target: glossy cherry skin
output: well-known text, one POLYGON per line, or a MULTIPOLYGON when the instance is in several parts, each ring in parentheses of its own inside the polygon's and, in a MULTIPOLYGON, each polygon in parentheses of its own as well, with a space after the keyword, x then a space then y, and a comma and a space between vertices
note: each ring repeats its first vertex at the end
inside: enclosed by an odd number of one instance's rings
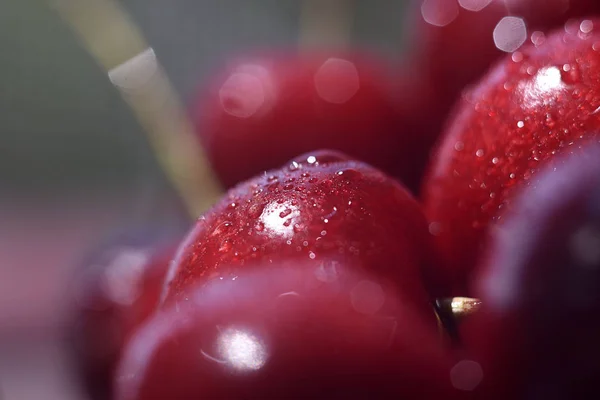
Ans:
POLYGON ((431 164, 429 174, 423 185, 423 202, 429 219, 431 232, 437 234, 436 241, 445 259, 441 273, 461 295, 465 295, 464 286, 480 252, 480 247, 490 225, 495 226, 510 207, 513 196, 522 187, 536 184, 535 174, 541 167, 554 164, 556 156, 562 153, 577 153, 587 142, 599 140, 600 124, 600 34, 593 27, 598 21, 582 20, 575 31, 557 30, 536 45, 528 46, 501 61, 479 83, 475 88, 464 95, 454 116, 451 120, 431 164))
POLYGON ((147 242, 145 238, 130 237, 122 239, 95 252, 77 276, 74 283, 74 321, 71 336, 75 359, 81 373, 84 385, 93 399, 107 399, 112 389, 112 376, 124 344, 133 331, 156 309, 162 290, 166 273, 176 248, 175 242, 157 243, 147 242))
POLYGON ((414 129, 420 133, 425 132, 427 137, 437 137, 449 112, 464 90, 483 76, 492 64, 508 52, 512 52, 525 43, 538 42, 544 38, 542 33, 564 24, 569 18, 586 16, 600 11, 600 2, 592 0, 413 0, 409 14, 407 34, 410 38, 405 63, 411 78, 407 92, 421 93, 424 103, 411 114, 420 116, 414 129))
POLYGON ((307 260, 306 265, 320 266, 325 271, 336 268, 338 262, 360 269, 367 270, 393 281, 407 298, 425 313, 431 314, 431 306, 423 284, 423 275, 430 266, 429 234, 424 216, 418 203, 404 188, 381 172, 363 163, 349 160, 342 154, 325 151, 300 156, 281 169, 269 171, 234 188, 211 210, 200 218, 180 249, 169 273, 165 302, 184 301, 190 288, 199 282, 206 282, 211 279, 232 280, 253 263, 262 262, 280 269, 282 261, 307 260), (326 258, 334 264, 323 264, 326 258))
POLYGON ((399 99, 394 89, 395 82, 385 63, 370 55, 357 53, 342 53, 338 51, 297 55, 284 52, 243 57, 230 63, 223 75, 213 79, 209 86, 202 88, 192 108, 196 129, 206 149, 216 173, 225 187, 230 187, 268 169, 275 168, 298 154, 322 148, 329 148, 339 150, 391 173, 397 174, 408 183, 416 185, 424 168, 417 170, 412 160, 424 158, 425 151, 416 152, 423 146, 420 133, 412 130, 408 120, 415 96, 399 99))
POLYGON ((519 197, 503 228, 496 232, 482 267, 474 282, 476 294, 482 301, 482 309, 462 326, 465 342, 484 371, 481 391, 490 399, 522 398, 569 399, 597 398, 600 394, 597 382, 600 377, 600 348, 597 341, 600 336, 600 321, 597 317, 600 312, 600 147, 595 146, 582 156, 574 156, 555 172, 552 168, 540 174, 539 184, 524 191, 519 197))
POLYGON ((310 264, 276 269, 270 265, 243 271, 237 280, 214 281, 208 285, 188 292, 189 301, 159 313, 135 335, 125 352, 116 377, 116 400, 187 399, 211 398, 219 399, 276 398, 399 398, 453 398, 461 393, 451 385, 450 372, 453 365, 452 359, 443 348, 439 334, 421 319, 421 315, 402 299, 388 283, 368 274, 352 272, 340 265, 324 274, 320 267, 310 264))

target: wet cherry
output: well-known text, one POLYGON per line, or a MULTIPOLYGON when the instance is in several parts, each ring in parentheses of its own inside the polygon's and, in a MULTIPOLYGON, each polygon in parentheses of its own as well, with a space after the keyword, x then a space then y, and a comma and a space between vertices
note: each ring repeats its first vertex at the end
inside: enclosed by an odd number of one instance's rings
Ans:
POLYGON ((466 279, 473 267, 489 225, 495 225, 510 206, 513 195, 522 187, 535 184, 535 174, 542 166, 555 164, 555 155, 563 153, 577 153, 587 142, 599 140, 600 115, 600 35, 595 27, 597 21, 581 20, 545 37, 538 37, 533 44, 527 46, 507 57, 497 65, 471 90, 465 93, 454 116, 451 120, 431 164, 428 178, 424 181, 423 195, 426 212, 430 220, 430 231, 436 235, 437 242, 446 259, 441 275, 462 295, 468 294, 464 291, 466 279))
POLYGON ((424 288, 422 275, 429 266, 429 235, 426 222, 419 205, 403 187, 379 171, 363 163, 349 160, 341 154, 329 152, 316 152, 300 156, 283 168, 269 171, 234 188, 211 210, 201 217, 185 241, 169 273, 169 283, 165 299, 167 303, 185 300, 190 287, 199 282, 206 282, 211 279, 231 280, 255 262, 267 263, 275 269, 281 267, 283 262, 307 259, 309 265, 319 266, 325 274, 335 270, 338 262, 374 273, 394 281, 408 300, 431 316, 431 306, 424 288))
POLYGON ((581 156, 571 156, 564 166, 555 171, 551 168, 540 174, 539 184, 524 191, 515 202, 514 208, 503 227, 494 236, 482 267, 475 282, 476 294, 483 300, 480 312, 466 321, 462 328, 466 343, 482 367, 485 377, 480 389, 489 399, 524 398, 597 398, 600 394, 596 379, 600 374, 600 349, 597 342, 600 335, 600 322, 596 316, 600 313, 600 147, 593 146, 581 156))
POLYGON ((77 275, 73 286, 75 308, 73 312, 74 323, 71 335, 75 359, 87 390, 94 399, 107 399, 111 389, 112 376, 123 346, 129 336, 156 308, 162 291, 164 279, 176 247, 174 239, 167 242, 157 242, 146 234, 141 236, 138 232, 133 234, 119 235, 118 240, 114 240, 94 252, 77 275))
POLYGON ((116 377, 116 400, 225 398, 230 399, 257 398, 386 398, 453 399, 462 393, 452 385, 450 372, 454 364, 442 346, 438 334, 422 320, 420 315, 387 284, 368 274, 351 272, 340 265, 323 275, 323 270, 312 263, 283 269, 269 265, 241 272, 239 279, 218 281, 188 292, 189 301, 162 312, 138 331, 125 352, 116 377))
POLYGON ((407 121, 415 98, 398 99, 394 93, 393 80, 384 62, 364 53, 345 54, 333 52, 297 55, 289 54, 254 55, 230 63, 222 77, 214 79, 210 87, 202 89, 192 108, 196 128, 208 153, 215 171, 225 186, 229 187, 267 169, 275 168, 298 154, 321 148, 337 149, 402 178, 408 183, 415 185, 421 176, 422 168, 418 170, 410 161, 416 159, 420 165, 424 162, 417 157, 425 158, 425 151, 417 151, 416 146, 422 146, 419 132, 413 131, 407 121))

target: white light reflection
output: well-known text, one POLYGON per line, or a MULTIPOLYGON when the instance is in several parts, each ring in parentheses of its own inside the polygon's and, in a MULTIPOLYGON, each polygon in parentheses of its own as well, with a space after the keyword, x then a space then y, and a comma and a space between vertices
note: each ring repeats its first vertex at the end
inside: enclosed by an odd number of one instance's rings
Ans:
POLYGON ((262 341, 254 335, 248 332, 235 329, 227 329, 221 333, 218 339, 218 350, 221 357, 225 363, 238 370, 247 371, 261 369, 265 364, 268 357, 266 347, 262 341))
POLYGON ((350 100, 358 91, 360 87, 360 82, 358 70, 352 62, 337 58, 329 58, 317 71, 314 78, 314 82, 317 93, 322 99, 328 102, 336 104, 342 104, 350 100))
POLYGON ((300 212, 297 206, 292 205, 291 201, 287 201, 280 204, 276 201, 273 201, 265 206, 262 213, 259 218, 260 223, 264 224, 264 232, 268 234, 276 234, 285 237, 291 237, 294 233, 294 229, 293 218, 299 216, 300 212))
POLYGON ((140 282, 149 258, 148 252, 139 249, 127 248, 120 250, 105 270, 101 284, 104 292, 108 298, 117 303, 124 305, 130 305, 140 296, 140 282))
POLYGON ((493 0, 458 0, 459 3, 461 7, 467 10, 477 12, 482 10, 489 5, 492 1, 493 0))
POLYGON ((515 52, 527 39, 527 29, 524 20, 518 17, 508 16, 500 20, 494 29, 493 34, 493 39, 496 46, 499 50, 506 52, 515 52))
POLYGON ((426 22, 432 25, 442 27, 451 23, 459 15, 459 8, 455 0, 450 1, 446 0, 424 0, 421 6, 421 14, 426 22))
POLYGON ((267 69, 259 65, 249 64, 240 66, 233 74, 231 74, 219 90, 219 100, 224 111, 233 116, 240 118, 248 118, 255 114, 264 106, 272 103, 273 91, 272 79, 267 69))
POLYGON ((560 92, 566 88, 565 84, 562 80, 561 73, 558 67, 551 66, 540 69, 532 80, 527 80, 520 82, 517 89, 522 95, 523 101, 522 106, 526 108, 534 108, 543 105, 547 105, 552 103, 560 92))
POLYGON ((112 69, 108 73, 110 81, 116 86, 122 89, 132 91, 140 89, 148 85, 152 80, 158 69, 158 64, 155 52, 152 48, 149 48, 123 63, 112 69))

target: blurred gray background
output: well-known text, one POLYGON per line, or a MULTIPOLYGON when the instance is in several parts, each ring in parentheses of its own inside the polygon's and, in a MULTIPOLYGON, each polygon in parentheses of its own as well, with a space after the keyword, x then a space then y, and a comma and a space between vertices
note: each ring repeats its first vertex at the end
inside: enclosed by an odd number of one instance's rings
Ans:
MULTIPOLYGON (((65 322, 66 286, 78 259, 97 241, 122 227, 151 223, 175 231, 185 229, 188 222, 179 202, 156 162, 142 130, 102 70, 82 48, 71 31, 45 0, 0 0, 0 398, 4 400, 67 399, 82 398, 78 388, 71 386, 67 362, 60 346, 61 330, 65 322)), ((297 0, 122 0, 122 4, 131 14, 146 36, 183 100, 190 98, 197 87, 229 56, 239 51, 297 45, 300 25, 299 20, 303 1, 297 0)), ((352 43, 398 60, 402 52, 402 20, 407 0, 355 0, 352 43)))

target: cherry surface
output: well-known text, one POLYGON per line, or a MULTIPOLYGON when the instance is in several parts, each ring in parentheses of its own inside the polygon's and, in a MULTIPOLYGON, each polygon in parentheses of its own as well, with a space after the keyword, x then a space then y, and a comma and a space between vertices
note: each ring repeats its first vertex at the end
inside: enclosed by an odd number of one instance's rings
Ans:
POLYGON ((460 295, 468 294, 465 288, 466 280, 472 270, 490 226, 496 226, 511 205, 511 200, 521 187, 535 185, 537 172, 541 167, 554 164, 557 155, 564 153, 578 153, 586 143, 599 140, 600 115, 600 35, 595 27, 600 23, 594 20, 582 20, 544 37, 538 37, 536 43, 526 46, 501 61, 471 90, 464 95, 432 160, 428 177, 424 180, 423 197, 426 212, 430 221, 430 228, 444 257, 444 263, 439 272, 460 295))
POLYGON ((404 90, 412 95, 418 93, 422 105, 411 114, 417 117, 412 129, 430 140, 437 138, 442 129, 448 113, 459 99, 463 91, 483 76, 493 63, 505 55, 518 49, 522 44, 542 40, 544 32, 564 24, 569 18, 586 16, 600 12, 600 2, 593 0, 415 0, 410 3, 409 17, 406 22, 409 51, 404 60, 406 70, 403 74, 411 77, 404 90))
POLYGON ((581 156, 572 157, 562 168, 555 171, 551 168, 542 173, 537 187, 528 189, 520 195, 510 216, 502 229, 495 234, 481 270, 474 282, 476 293, 482 300, 482 308, 461 326, 465 342, 481 364, 485 377, 480 390, 487 395, 483 398, 501 399, 512 398, 578 399, 597 398, 600 394, 597 379, 600 374, 600 349, 597 342, 600 335, 600 322, 597 317, 600 312, 600 147, 595 146, 581 156))
POLYGON ((296 54, 282 51, 237 58, 224 68, 225 72, 201 89, 192 106, 192 113, 198 133, 206 149, 216 173, 225 186, 229 187, 267 169, 275 168, 296 155, 321 148, 336 149, 398 176, 415 189, 421 176, 428 147, 431 141, 423 140, 421 133, 413 129, 409 119, 420 92, 415 92, 406 97, 397 95, 395 80, 385 62, 370 54, 341 52, 337 51, 296 54))
POLYGON ((94 251, 87 259, 84 266, 78 273, 73 284, 74 307, 73 314, 74 321, 71 335, 75 359, 87 390, 94 400, 107 399, 111 391, 112 376, 124 344, 132 333, 156 308, 161 295, 165 276, 177 245, 175 239, 157 243, 153 237, 135 232, 123 235, 94 251))
POLYGON ((269 263, 275 270, 284 262, 295 260, 308 260, 308 265, 319 266, 325 273, 336 268, 338 262, 360 269, 371 271, 394 282, 407 298, 427 314, 431 314, 431 304, 425 291, 422 276, 431 265, 430 235, 420 206, 407 190, 386 175, 364 163, 349 160, 345 155, 328 151, 321 151, 300 156, 281 169, 269 171, 234 188, 211 210, 200 218, 180 249, 169 273, 165 302, 184 301, 191 286, 198 282, 206 282, 212 279, 231 280, 255 262, 269 263))
POLYGON ((323 276, 323 270, 310 263, 288 268, 259 267, 242 272, 237 280, 219 280, 188 293, 189 301, 158 313, 153 320, 140 329, 127 348, 116 376, 116 400, 185 399, 213 398, 217 399, 280 398, 363 398, 452 399, 463 393, 454 386, 462 379, 451 378, 451 371, 455 363, 443 346, 439 334, 421 319, 421 315, 397 294, 392 286, 376 277, 340 265, 323 276))

